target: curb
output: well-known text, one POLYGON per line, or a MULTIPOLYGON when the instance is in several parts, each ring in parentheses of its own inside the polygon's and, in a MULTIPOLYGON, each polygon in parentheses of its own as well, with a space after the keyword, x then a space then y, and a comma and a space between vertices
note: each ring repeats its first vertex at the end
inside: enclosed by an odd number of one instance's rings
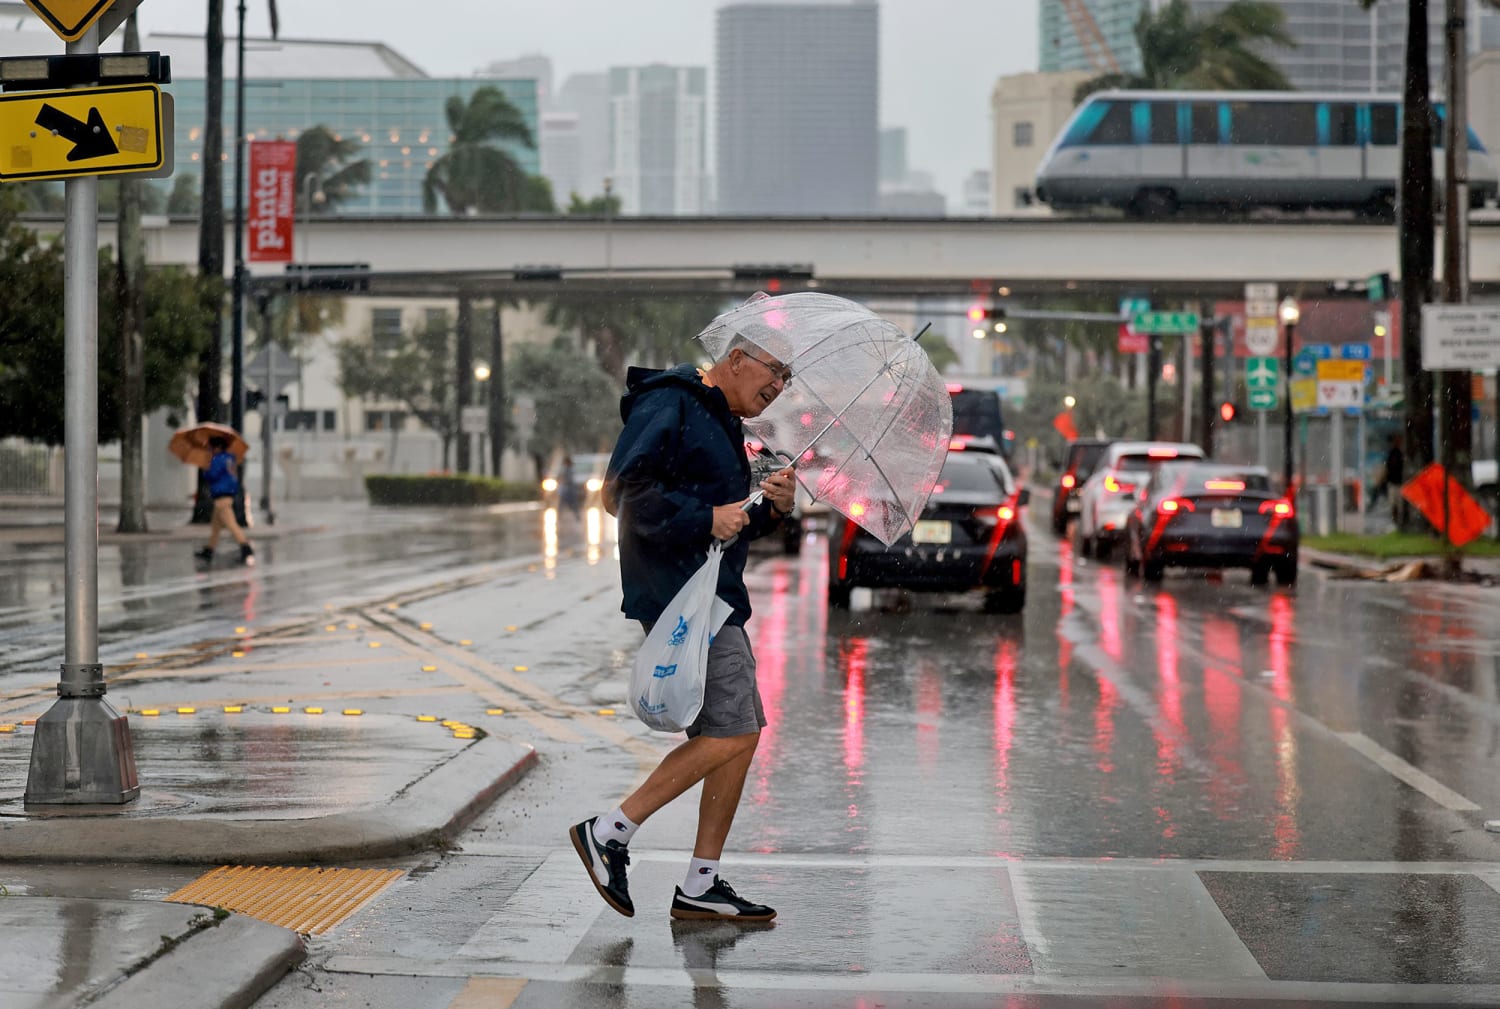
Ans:
POLYGON ((91 1001, 80 1003, 93 1009, 159 1009, 164 1006, 192 1006, 204 1009, 247 1009, 307 956, 301 937, 293 931, 240 915, 232 915, 215 927, 203 929, 91 1001))
POLYGON ((325 816, 296 819, 238 819, 155 816, 60 817, 0 823, 0 848, 9 862, 56 862, 61 855, 71 862, 123 862, 217 864, 279 861, 324 862, 346 859, 393 857, 445 845, 465 829, 484 809, 525 776, 537 762, 536 749, 526 744, 486 735, 394 794, 386 805, 369 806, 325 816))

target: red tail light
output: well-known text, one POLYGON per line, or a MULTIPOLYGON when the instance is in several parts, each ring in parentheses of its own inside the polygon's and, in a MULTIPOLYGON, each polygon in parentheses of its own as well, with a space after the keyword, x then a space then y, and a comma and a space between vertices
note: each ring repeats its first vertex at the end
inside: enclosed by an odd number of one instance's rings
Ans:
POLYGON ((962 384, 954 383, 947 383, 946 386, 947 391, 951 394, 963 392, 965 388, 962 384))
POLYGON ((1179 454, 1178 450, 1174 449, 1158 449, 1148 449, 1148 458, 1157 459, 1168 459, 1177 458, 1179 454))
POLYGON ((1135 488, 1134 484, 1118 482, 1114 476, 1106 476, 1104 483, 1105 490, 1112 493, 1129 493, 1134 492, 1135 488))
POLYGON ((1076 483, 1076 477, 1072 474, 1065 474, 1061 479, 1061 486, 1065 489, 1071 489, 1075 487, 1076 483))
POLYGON ((1195 505, 1191 500, 1184 498, 1169 498, 1160 502, 1157 508, 1158 513, 1165 516, 1170 516, 1185 512, 1195 512, 1195 505))
POLYGON ((1292 503, 1288 500, 1264 501, 1259 508, 1260 514, 1270 514, 1283 519, 1294 517, 1295 509, 1292 503))
POLYGON ((997 515, 1000 520, 1007 522, 1012 521, 1015 517, 1015 510, 1008 505, 1002 505, 997 510, 997 515))

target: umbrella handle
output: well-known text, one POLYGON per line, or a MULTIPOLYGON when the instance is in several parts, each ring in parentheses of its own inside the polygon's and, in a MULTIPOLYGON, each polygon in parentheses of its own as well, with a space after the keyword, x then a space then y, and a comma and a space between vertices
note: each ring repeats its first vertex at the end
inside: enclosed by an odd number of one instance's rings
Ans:
MULTIPOLYGON (((754 506, 762 501, 765 495, 763 490, 757 489, 754 493, 750 495, 742 505, 742 510, 747 512, 754 506)), ((722 548, 726 550, 738 541, 739 535, 737 532, 734 536, 724 540, 718 540, 722 548)))

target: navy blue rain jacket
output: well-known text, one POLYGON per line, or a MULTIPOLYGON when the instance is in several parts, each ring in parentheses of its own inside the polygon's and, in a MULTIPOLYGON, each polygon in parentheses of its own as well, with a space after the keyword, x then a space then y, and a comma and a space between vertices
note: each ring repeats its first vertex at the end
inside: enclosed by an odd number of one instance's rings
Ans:
MULTIPOLYGON (((620 409, 625 425, 608 464, 603 493, 606 508, 619 519, 618 534, 624 595, 622 610, 627 618, 653 623, 703 562, 712 541, 712 507, 742 501, 753 491, 741 420, 731 412, 722 391, 703 384, 692 364, 663 371, 631 367, 620 409)), ((726 623, 742 626, 752 613, 743 577, 749 542, 779 524, 769 503, 764 501, 750 509, 750 523, 722 558, 717 595, 734 608, 726 623)))
POLYGON ((215 498, 225 496, 232 496, 238 493, 240 483, 237 479, 235 457, 231 452, 222 451, 215 454, 206 471, 206 479, 210 496, 215 498))

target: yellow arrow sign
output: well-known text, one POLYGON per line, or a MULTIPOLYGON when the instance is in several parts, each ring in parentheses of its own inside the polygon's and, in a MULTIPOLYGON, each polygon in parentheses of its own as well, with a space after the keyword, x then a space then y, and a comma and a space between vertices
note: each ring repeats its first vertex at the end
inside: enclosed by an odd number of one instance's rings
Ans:
POLYGON ((163 136, 161 91, 156 85, 142 84, 72 90, 0 94, 0 182, 153 171, 162 166, 166 141, 163 136))
POLYGON ((26 2, 58 36, 67 41, 77 41, 112 4, 115 0, 26 0, 26 2))

